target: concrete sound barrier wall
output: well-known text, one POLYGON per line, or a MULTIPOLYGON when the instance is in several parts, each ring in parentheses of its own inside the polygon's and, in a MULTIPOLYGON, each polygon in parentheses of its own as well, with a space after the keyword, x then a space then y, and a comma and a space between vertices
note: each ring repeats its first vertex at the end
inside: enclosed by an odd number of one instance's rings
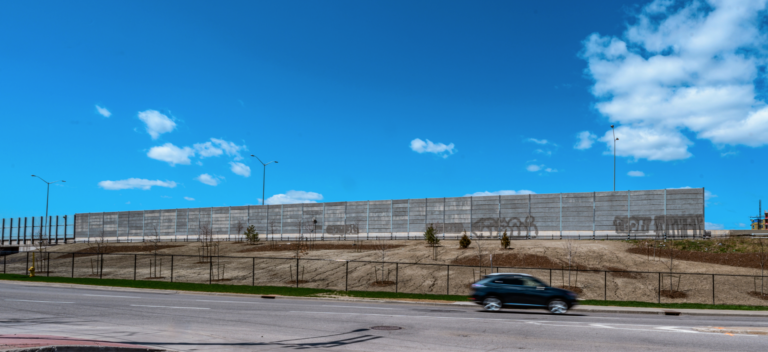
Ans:
POLYGON ((110 241, 140 241, 156 234, 163 239, 196 240, 202 229, 210 228, 216 238, 236 239, 251 224, 260 234, 285 238, 298 235, 339 236, 346 238, 419 238, 430 224, 440 234, 459 235, 464 232, 478 238, 499 237, 504 231, 514 238, 551 238, 576 237, 580 238, 697 237, 705 235, 705 209, 704 188, 633 191, 489 196, 295 204, 135 211, 75 214, 75 237, 79 241, 101 238, 110 241))

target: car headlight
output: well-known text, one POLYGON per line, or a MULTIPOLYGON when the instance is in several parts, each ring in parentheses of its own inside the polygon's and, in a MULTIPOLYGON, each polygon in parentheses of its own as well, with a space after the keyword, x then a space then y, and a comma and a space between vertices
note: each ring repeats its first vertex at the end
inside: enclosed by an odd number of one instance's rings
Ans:
POLYGON ((480 288, 485 287, 484 285, 480 284, 472 284, 471 287, 474 288, 480 288))

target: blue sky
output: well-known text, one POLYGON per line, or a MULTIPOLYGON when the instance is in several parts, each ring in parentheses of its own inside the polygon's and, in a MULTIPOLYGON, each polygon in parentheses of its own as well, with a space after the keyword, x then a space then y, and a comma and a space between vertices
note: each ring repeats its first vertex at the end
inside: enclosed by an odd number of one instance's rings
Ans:
POLYGON ((617 125, 617 190, 705 187, 709 194, 706 216, 711 229, 744 227, 757 212, 758 199, 766 199, 764 157, 768 140, 768 111, 765 106, 766 30, 758 24, 765 19, 765 0, 691 2, 587 1, 433 1, 111 2, 3 2, 0 7, 0 99, 3 115, 0 217, 37 216, 45 213, 45 184, 29 175, 68 182, 51 186, 51 214, 260 204, 263 168, 250 154, 280 163, 267 166, 267 203, 418 198, 525 192, 545 193, 611 191, 613 184, 610 124, 617 125))

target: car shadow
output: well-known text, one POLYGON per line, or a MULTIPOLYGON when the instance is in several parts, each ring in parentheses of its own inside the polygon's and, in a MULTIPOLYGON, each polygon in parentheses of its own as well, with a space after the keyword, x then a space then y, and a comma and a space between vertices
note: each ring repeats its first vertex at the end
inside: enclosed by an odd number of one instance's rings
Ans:
POLYGON ((540 312, 520 310, 504 310, 493 312, 482 310, 478 310, 477 312, 489 313, 500 314, 508 314, 531 315, 535 315, 558 316, 588 316, 584 314, 573 313, 559 314, 554 314, 546 312, 540 312))

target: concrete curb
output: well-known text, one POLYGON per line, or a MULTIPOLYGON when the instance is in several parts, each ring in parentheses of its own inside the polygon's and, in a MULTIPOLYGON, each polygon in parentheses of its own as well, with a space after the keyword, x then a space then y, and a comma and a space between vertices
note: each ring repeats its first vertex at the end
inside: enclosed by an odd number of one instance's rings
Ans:
POLYGON ((754 327, 696 327, 692 329, 696 331, 713 333, 734 334, 764 335, 768 335, 768 328, 754 327))
POLYGON ((0 349, 0 352, 172 352, 171 350, 150 348, 133 348, 121 347, 78 345, 51 345, 49 346, 26 347, 22 348, 0 349))
MULTIPOLYGON (((580 305, 569 311, 575 313, 594 313, 627 314, 667 315, 676 316, 734 316, 745 317, 768 318, 768 311, 750 311, 703 309, 673 309, 630 307, 580 305)), ((262 295, 215 292, 181 291, 135 288, 103 286, 39 282, 28 282, 8 280, 2 280, 1 282, 33 286, 44 286, 70 288, 89 289, 123 292, 139 292, 163 294, 178 294, 235 297, 258 298, 262 295)), ((390 304, 407 304, 433 306, 478 306, 475 302, 417 301, 386 299, 372 299, 352 297, 316 297, 268 295, 280 299, 355 302, 370 302, 390 304)))

